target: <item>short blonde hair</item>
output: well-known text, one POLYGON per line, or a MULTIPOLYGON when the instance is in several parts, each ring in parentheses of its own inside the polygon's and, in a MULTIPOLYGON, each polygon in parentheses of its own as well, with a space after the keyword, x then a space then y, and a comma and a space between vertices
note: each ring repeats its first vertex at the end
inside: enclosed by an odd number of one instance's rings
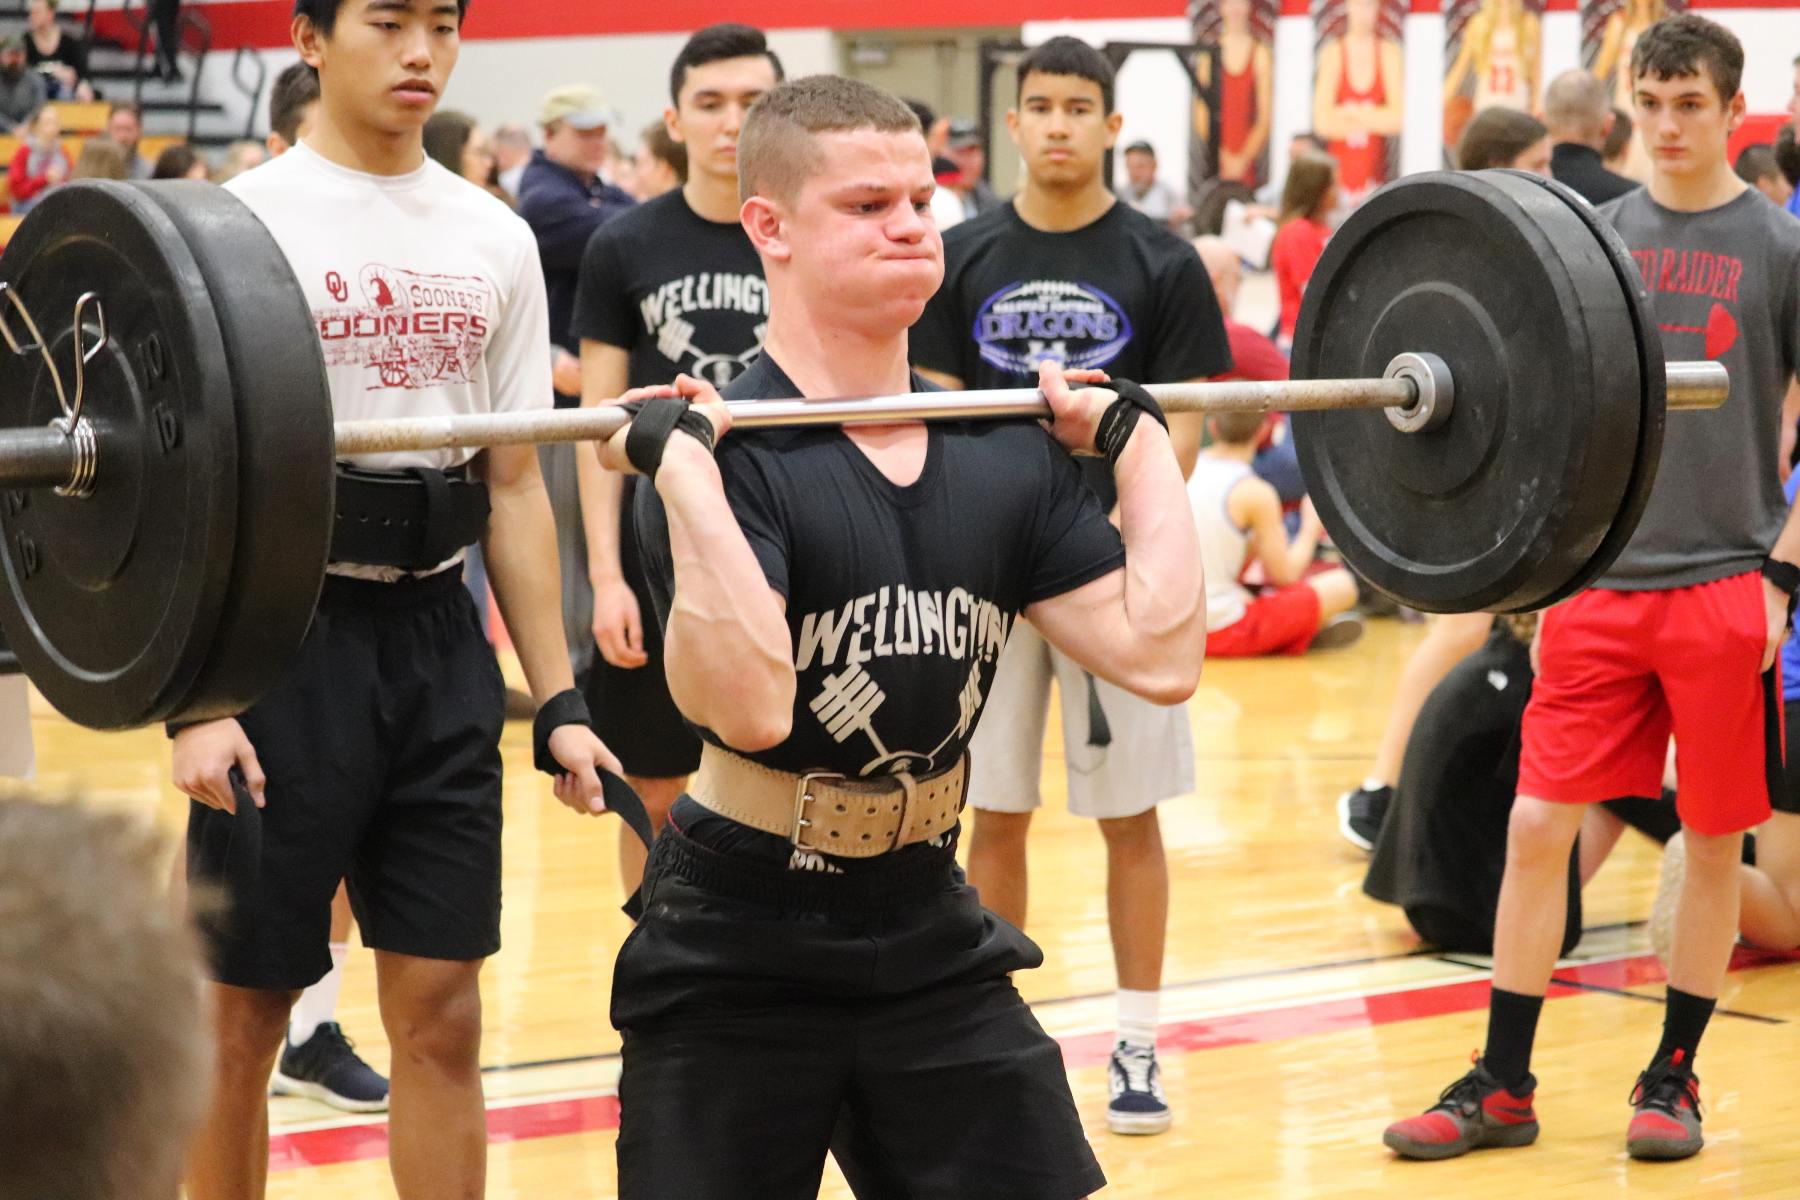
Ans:
POLYGON ((869 130, 892 134, 922 131, 917 116, 899 97, 867 83, 841 76, 817 75, 782 84, 761 95, 747 116, 738 144, 740 201, 760 194, 790 205, 806 181, 820 170, 823 158, 816 142, 817 134, 869 130))
POLYGON ((205 1098, 212 1052, 203 1017, 203 984, 197 940, 168 895, 163 840, 144 825, 121 814, 102 814, 75 803, 47 804, 16 796, 0 798, 0 1197, 54 1196, 97 1200, 126 1200, 174 1185, 205 1098))

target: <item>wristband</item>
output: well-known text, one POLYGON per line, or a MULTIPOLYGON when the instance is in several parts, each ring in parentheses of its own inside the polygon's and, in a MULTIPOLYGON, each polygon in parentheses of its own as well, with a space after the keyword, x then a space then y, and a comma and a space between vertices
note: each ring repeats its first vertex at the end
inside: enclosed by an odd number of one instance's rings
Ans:
POLYGON ((626 439, 625 450, 628 459, 637 470, 654 482, 669 439, 677 429, 696 439, 711 453, 715 443, 714 427, 705 416, 693 410, 686 399, 678 397, 654 397, 630 402, 623 406, 633 417, 626 439))
POLYGON ((1800 567, 1790 563, 1766 557, 1761 566, 1761 575, 1791 599, 1800 593, 1800 567))
POLYGON ((1130 380, 1116 379, 1102 386, 1117 393, 1119 398, 1106 409, 1096 427, 1095 450, 1115 466, 1136 429, 1140 415, 1148 414, 1167 430, 1167 419, 1157 401, 1140 385, 1130 380))
POLYGON ((591 716, 585 698, 579 690, 571 688, 553 696, 540 708, 534 720, 533 731, 534 764, 538 770, 553 776, 560 776, 568 773, 549 750, 549 738, 555 730, 565 725, 578 724, 592 728, 591 716))

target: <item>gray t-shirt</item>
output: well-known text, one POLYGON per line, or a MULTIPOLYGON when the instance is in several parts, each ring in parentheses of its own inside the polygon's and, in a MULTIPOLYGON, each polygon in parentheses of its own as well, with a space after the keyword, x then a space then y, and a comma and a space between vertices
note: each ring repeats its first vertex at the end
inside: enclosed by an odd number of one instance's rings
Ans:
POLYGON ((1788 512, 1778 471, 1781 409, 1787 388, 1800 360, 1800 223, 1751 187, 1732 202, 1701 212, 1677 212, 1654 202, 1647 189, 1638 189, 1600 207, 1630 248, 1649 291, 1668 361, 1710 359, 1723 362, 1731 376, 1731 396, 1720 410, 1669 413, 1658 475, 1643 519, 1618 561, 1595 586, 1623 590, 1667 589, 1697 585, 1756 570, 1780 533, 1788 512))

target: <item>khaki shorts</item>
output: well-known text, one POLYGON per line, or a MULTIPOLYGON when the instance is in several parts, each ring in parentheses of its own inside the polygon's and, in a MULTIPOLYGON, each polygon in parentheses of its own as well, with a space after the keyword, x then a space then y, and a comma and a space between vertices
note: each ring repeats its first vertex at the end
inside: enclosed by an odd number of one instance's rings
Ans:
POLYGON ((1109 746, 1090 746, 1088 690, 1084 671, 1020 619, 1001 655, 991 693, 970 746, 972 767, 968 804, 980 810, 1025 813, 1041 806, 1040 783, 1051 681, 1055 679, 1061 699, 1069 811, 1075 815, 1103 819, 1136 816, 1166 800, 1195 790, 1194 754, 1186 704, 1161 707, 1099 679, 1094 685, 1112 737, 1109 746))

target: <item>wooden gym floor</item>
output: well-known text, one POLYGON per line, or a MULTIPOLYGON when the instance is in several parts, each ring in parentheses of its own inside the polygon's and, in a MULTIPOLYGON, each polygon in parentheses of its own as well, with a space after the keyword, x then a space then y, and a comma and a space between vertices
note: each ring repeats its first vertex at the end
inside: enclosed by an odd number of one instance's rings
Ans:
MULTIPOLYGON (((1742 954, 1700 1057, 1709 1146, 1682 1164, 1633 1164, 1622 1153, 1627 1094, 1660 1029, 1661 974, 1641 932, 1657 881, 1656 847, 1630 832, 1587 893, 1589 935, 1551 993, 1536 1059, 1544 1135, 1532 1149, 1484 1152, 1441 1165, 1396 1162, 1378 1141, 1386 1122, 1423 1109, 1463 1068, 1485 1025, 1483 965, 1424 954, 1399 913, 1360 894, 1363 860, 1335 832, 1334 797, 1361 779, 1379 733, 1395 674, 1421 630, 1382 620, 1350 651, 1282 661, 1210 663, 1191 707, 1200 791, 1161 806, 1174 885, 1161 1056, 1177 1124, 1163 1137, 1110 1136, 1102 1118, 1112 1015, 1102 847, 1095 829, 1063 812, 1059 733, 1051 730, 1046 808, 1033 829, 1031 934, 1046 948, 1047 966, 1018 980, 1047 1029, 1063 1043, 1074 1089, 1116 1200, 1185 1197, 1800 1197, 1800 962, 1742 954)), ((612 958, 628 926, 618 907, 614 819, 582 820, 553 801, 547 780, 529 769, 528 728, 508 729, 504 947, 483 976, 492 1151, 488 1194, 498 1200, 612 1197, 617 1037, 606 1017, 612 958)), ((38 703, 35 719, 42 783, 143 812, 175 830, 186 808, 167 782, 167 744, 159 730, 104 736, 72 727, 38 703)), ((275 1100, 272 1196, 287 1199, 391 1197, 380 1118, 350 1118, 306 1101, 275 1100)), ((378 1070, 389 1056, 375 1008, 371 956, 353 950, 339 1016, 378 1070)), ((823 1196, 850 1195, 830 1169, 823 1196)))

